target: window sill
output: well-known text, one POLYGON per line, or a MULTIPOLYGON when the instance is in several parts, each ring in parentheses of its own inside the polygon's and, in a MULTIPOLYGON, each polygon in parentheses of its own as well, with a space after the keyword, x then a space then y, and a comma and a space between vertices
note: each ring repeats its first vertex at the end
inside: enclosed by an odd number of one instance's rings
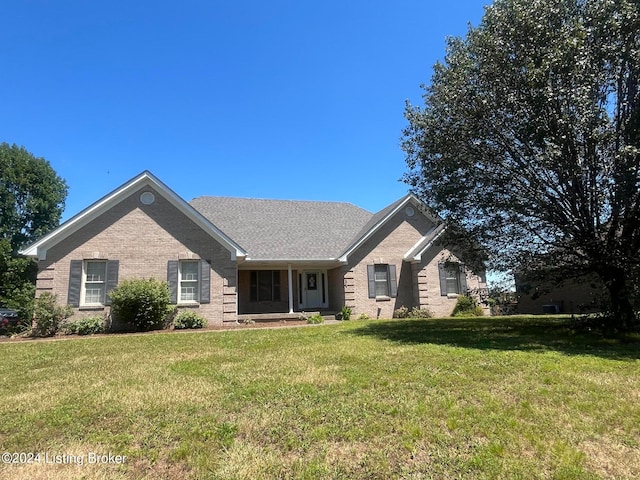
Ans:
POLYGON ((180 307, 185 307, 198 308, 200 305, 200 303, 196 301, 191 301, 187 302, 181 302, 177 303, 177 306, 180 307))
POLYGON ((376 296, 375 298, 376 302, 383 302, 390 301, 391 299, 391 297, 387 296, 376 296))
POLYGON ((459 296, 459 294, 455 293, 449 293, 448 295, 447 293, 447 298, 452 299, 458 298, 459 296))
POLYGON ((102 311, 106 308, 105 307, 104 305, 85 305, 78 307, 79 312, 80 311, 102 311))

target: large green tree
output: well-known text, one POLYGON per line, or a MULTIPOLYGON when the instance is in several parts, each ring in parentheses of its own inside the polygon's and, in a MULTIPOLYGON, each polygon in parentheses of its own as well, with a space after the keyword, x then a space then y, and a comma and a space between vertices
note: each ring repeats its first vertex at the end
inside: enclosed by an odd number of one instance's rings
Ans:
POLYGON ((63 211, 67 190, 66 182, 58 176, 49 163, 43 158, 37 158, 23 147, 1 143, 0 148, 0 305, 14 308, 28 315, 33 297, 36 268, 32 260, 20 257, 17 253, 20 247, 32 242, 58 225, 63 211))
POLYGON ((448 39, 445 62, 436 64, 431 82, 424 87, 424 107, 407 106, 405 114, 409 124, 404 133, 403 143, 409 169, 404 178, 419 196, 448 219, 468 231, 489 253, 491 267, 503 270, 552 266, 565 278, 586 274, 597 274, 609 290, 615 327, 622 329, 638 328, 637 316, 640 263, 640 2, 625 0, 497 0, 487 8, 479 26, 470 27, 465 37, 448 39))

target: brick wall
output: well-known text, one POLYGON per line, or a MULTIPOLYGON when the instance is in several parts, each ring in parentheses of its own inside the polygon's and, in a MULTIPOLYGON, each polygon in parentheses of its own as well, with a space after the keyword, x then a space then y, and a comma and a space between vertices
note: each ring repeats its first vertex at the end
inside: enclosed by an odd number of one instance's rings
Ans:
MULTIPOLYGON (((440 281, 439 276, 439 263, 447 260, 452 261, 462 261, 441 245, 435 245, 424 254, 423 253, 422 262, 412 265, 413 273, 418 286, 416 306, 430 310, 434 316, 439 317, 449 316, 453 310, 457 301, 457 296, 445 296, 441 295, 440 281)), ((466 275, 467 288, 473 291, 487 286, 483 278, 467 270, 466 275)))
MULTIPOLYGON (((167 264, 168 260, 193 259, 205 259, 211 262, 210 303, 197 305, 196 310, 212 324, 235 321, 237 317, 237 269, 229 251, 209 236, 152 188, 144 187, 113 207, 49 250, 46 259, 39 262, 39 272, 37 280, 37 294, 48 291, 57 295, 60 303, 67 302, 70 265, 70 260, 102 259, 119 260, 119 281, 131 278, 154 278, 167 281, 167 264), (150 205, 144 205, 138 200, 141 191, 152 191, 157 199, 150 205)), ((96 310, 76 309, 79 315, 96 315, 96 310)))
POLYGON ((349 278, 345 278, 353 292, 349 294, 349 298, 353 298, 354 318, 363 312, 372 318, 391 318, 394 310, 403 306, 414 306, 414 283, 412 277, 411 264, 403 261, 403 257, 425 233, 432 228, 433 224, 425 217, 418 213, 411 217, 407 216, 403 210, 399 212, 353 253, 349 256, 349 278), (376 263, 395 265, 398 285, 398 297, 383 300, 368 297, 368 285, 367 266, 376 263))
MULTIPOLYGON (((450 252, 442 246, 435 245, 426 252, 420 263, 414 264, 402 260, 404 256, 424 234, 433 228, 434 224, 423 215, 418 213, 410 218, 403 210, 399 212, 349 257, 349 267, 342 271, 345 288, 345 303, 354 308, 354 319, 361 313, 365 313, 372 318, 392 318, 394 311, 403 306, 410 308, 416 307, 429 309, 436 316, 446 316, 450 315, 457 301, 456 297, 441 296, 438 263, 449 258, 450 252), (385 299, 368 298, 368 286, 367 265, 378 263, 395 265, 398 285, 398 297, 385 299)), ((466 281, 469 290, 487 286, 480 277, 467 271, 466 281)))

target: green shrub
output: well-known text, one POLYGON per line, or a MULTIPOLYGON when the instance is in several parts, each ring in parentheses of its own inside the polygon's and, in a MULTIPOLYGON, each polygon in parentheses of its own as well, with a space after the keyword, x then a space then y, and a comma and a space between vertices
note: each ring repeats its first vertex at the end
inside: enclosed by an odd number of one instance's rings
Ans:
POLYGON ((63 325, 62 329, 65 334, 88 335, 104 333, 105 329, 105 320, 103 316, 93 316, 91 317, 85 317, 67 323, 63 325))
POLYGON ((432 318, 433 316, 432 312, 429 309, 425 308, 421 308, 415 307, 409 312, 408 317, 410 318, 421 319, 428 318, 432 318))
POLYGON ((352 312, 352 308, 345 305, 345 306, 342 307, 341 312, 341 319, 346 321, 350 320, 352 312))
POLYGON ((112 301, 112 314, 119 321, 130 325, 139 331, 145 331, 162 328, 166 326, 170 317, 175 311, 175 307, 170 305, 170 290, 167 282, 160 281, 153 279, 132 279, 122 281, 109 294, 112 301))
POLYGON ((324 322, 324 318, 319 314, 317 314, 307 318, 307 323, 312 324, 320 324, 324 322))
POLYGON ((401 319, 408 318, 409 316, 409 311, 408 307, 402 306, 401 307, 395 310, 393 314, 393 318, 397 318, 401 319))
POLYGON ((432 312, 426 308, 422 308, 414 307, 410 310, 408 307, 402 306, 394 311, 393 316, 395 318, 403 319, 408 318, 424 319, 425 318, 432 318, 433 316, 432 312))
POLYGON ((57 296, 47 292, 45 292, 35 299, 34 306, 35 325, 32 332, 36 336, 51 336, 56 334, 59 330, 64 320, 70 317, 73 313, 73 308, 69 305, 59 305, 57 302, 57 296))
POLYGON ((357 318, 357 320, 370 320, 370 317, 365 313, 361 313, 357 318))
POLYGON ((451 316, 455 317, 476 316, 483 316, 483 312, 482 308, 478 305, 475 299, 467 295, 463 295, 458 297, 458 299, 451 316))
POLYGON ((179 313, 175 319, 173 323, 175 329, 191 329, 202 328, 207 325, 207 320, 195 312, 187 310, 179 313))

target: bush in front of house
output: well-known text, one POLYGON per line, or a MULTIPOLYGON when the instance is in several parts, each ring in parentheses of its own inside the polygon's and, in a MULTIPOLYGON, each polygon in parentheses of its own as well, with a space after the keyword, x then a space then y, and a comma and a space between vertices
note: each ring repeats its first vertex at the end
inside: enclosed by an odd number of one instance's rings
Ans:
POLYGON ((105 329, 105 320, 104 316, 92 316, 90 317, 86 317, 71 321, 67 323, 62 327, 62 331, 66 334, 71 335, 88 335, 104 333, 105 329))
POLYGON ((433 316, 432 312, 426 308, 413 307, 412 310, 405 306, 401 306, 401 307, 395 310, 393 314, 393 318, 404 319, 410 318, 419 319, 432 318, 433 316))
POLYGON ((409 317, 409 312, 410 312, 409 308, 403 305, 399 308, 393 311, 393 318, 403 319, 409 317))
POLYGON ((342 307, 340 315, 341 315, 341 320, 348 321, 350 320, 352 313, 352 308, 346 305, 342 307))
POLYGON ((32 330, 33 336, 54 336, 60 329, 63 322, 73 314, 73 308, 69 305, 62 305, 57 303, 57 296, 47 292, 45 292, 35 299, 34 304, 35 325, 32 330))
POLYGON ((428 309, 427 308, 423 308, 413 307, 409 313, 409 318, 420 319, 432 318, 433 316, 432 312, 428 309))
POLYGON ((207 324, 207 320, 195 312, 186 310, 179 313, 176 317, 173 323, 175 329, 189 329, 204 328, 207 324))
POLYGON ((484 312, 475 299, 467 295, 463 295, 458 297, 457 302, 451 315, 451 316, 455 317, 476 316, 483 316, 484 312))
POLYGON ((324 318, 320 314, 316 314, 307 318, 307 320, 306 320, 308 324, 320 324, 324 322, 324 318))
POLYGON ((129 325, 138 331, 146 331, 163 328, 167 325, 169 319, 175 311, 175 307, 171 305, 170 289, 167 282, 150 279, 129 279, 121 282, 109 293, 112 303, 112 314, 118 321, 129 325))

